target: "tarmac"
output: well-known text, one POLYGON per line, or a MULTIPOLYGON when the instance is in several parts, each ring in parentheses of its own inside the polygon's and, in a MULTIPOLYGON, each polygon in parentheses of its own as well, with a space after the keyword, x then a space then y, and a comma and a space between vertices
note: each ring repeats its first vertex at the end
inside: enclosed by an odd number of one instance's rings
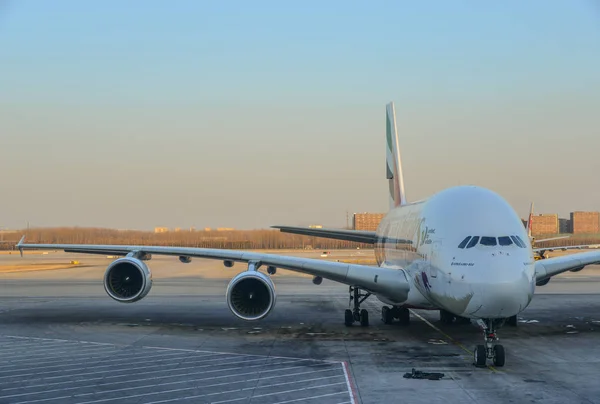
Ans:
MULTIPOLYGON (((153 271, 154 285, 149 295, 139 302, 124 305, 108 298, 100 281, 111 258, 50 252, 46 255, 0 256, 0 403, 325 403, 523 403, 600 403, 600 386, 597 381, 600 370, 600 267, 593 267, 556 277, 543 287, 538 287, 532 304, 519 316, 518 327, 503 326, 498 334, 507 352, 506 366, 477 368, 472 365, 472 348, 483 340, 477 325, 441 325, 438 311, 411 310, 411 325, 384 325, 380 319, 381 303, 372 296, 362 305, 370 314, 370 327, 343 326, 343 312, 349 303, 347 286, 325 280, 317 286, 307 277, 280 270, 273 277, 277 290, 277 305, 263 321, 247 323, 232 316, 223 297, 228 280, 246 267, 224 268, 220 262, 199 259, 184 265, 174 257, 155 257, 147 263, 153 271), (402 377, 413 370, 444 373, 440 380, 417 380, 402 377), (10 266, 27 264, 50 269, 10 272, 10 266), (70 265, 71 259, 80 261, 80 265, 70 265)), ((330 259, 363 259, 369 252, 333 251, 330 259)), ((318 257, 320 252, 301 252, 307 256, 318 257)))

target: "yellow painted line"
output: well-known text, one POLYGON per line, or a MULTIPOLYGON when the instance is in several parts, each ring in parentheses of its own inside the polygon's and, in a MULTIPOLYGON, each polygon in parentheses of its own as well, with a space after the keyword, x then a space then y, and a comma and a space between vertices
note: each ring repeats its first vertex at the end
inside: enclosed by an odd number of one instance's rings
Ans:
MULTIPOLYGON (((447 334, 423 317, 415 312, 411 309, 408 309, 411 313, 424 322, 433 329, 435 330, 466 352, 473 358, 473 352, 465 347, 464 345, 447 334)), ((490 365, 485 365, 494 372, 499 372, 494 366, 490 365)))

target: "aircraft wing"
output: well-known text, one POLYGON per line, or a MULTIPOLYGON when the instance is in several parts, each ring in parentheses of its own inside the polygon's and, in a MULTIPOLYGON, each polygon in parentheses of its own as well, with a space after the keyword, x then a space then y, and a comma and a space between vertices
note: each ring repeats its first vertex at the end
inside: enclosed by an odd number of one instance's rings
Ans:
POLYGON ((600 248, 600 244, 591 244, 587 245, 579 245, 567 246, 563 246, 543 247, 533 248, 533 252, 538 253, 542 253, 546 251, 557 251, 561 250, 582 249, 589 249, 600 248))
POLYGON ((544 259, 536 261, 535 265, 536 281, 542 281, 558 274, 568 271, 579 270, 588 265, 600 263, 600 251, 595 251, 591 252, 587 252, 544 259))
POLYGON ((281 232, 311 236, 357 242, 371 244, 377 244, 377 237, 376 232, 366 231, 335 229, 311 228, 285 226, 272 226, 270 227, 280 229, 281 232))
POLYGON ((569 238, 572 236, 558 236, 560 237, 555 237, 543 239, 537 240, 539 239, 535 239, 535 243, 538 243, 547 241, 551 241, 561 239, 569 238))
POLYGON ((150 246, 102 245, 46 244, 24 244, 22 239, 16 246, 20 251, 32 249, 60 250, 76 253, 118 255, 124 256, 129 254, 144 256, 155 254, 185 257, 193 257, 220 260, 232 262, 244 262, 250 265, 281 268, 320 277, 352 286, 357 286, 372 293, 381 294, 394 301, 402 302, 406 300, 410 287, 406 274, 403 270, 322 260, 234 250, 176 247, 150 246))

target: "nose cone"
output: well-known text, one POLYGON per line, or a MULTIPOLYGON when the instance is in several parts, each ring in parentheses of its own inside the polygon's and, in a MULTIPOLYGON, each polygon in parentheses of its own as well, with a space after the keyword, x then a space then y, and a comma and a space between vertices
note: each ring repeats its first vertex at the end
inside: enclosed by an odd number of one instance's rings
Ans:
POLYGON ((535 284, 527 268, 520 268, 518 269, 514 268, 493 268, 493 270, 488 272, 489 277, 482 277, 481 281, 473 285, 473 297, 465 311, 467 315, 479 318, 504 318, 516 315, 527 307, 532 298, 535 284))

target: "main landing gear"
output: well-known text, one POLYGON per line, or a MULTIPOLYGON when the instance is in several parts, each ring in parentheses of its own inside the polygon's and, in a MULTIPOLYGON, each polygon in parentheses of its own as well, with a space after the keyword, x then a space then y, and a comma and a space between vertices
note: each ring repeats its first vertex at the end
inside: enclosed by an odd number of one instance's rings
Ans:
POLYGON ((505 362, 505 355, 504 346, 495 343, 498 339, 496 333, 496 322, 492 319, 488 319, 483 322, 482 327, 484 333, 485 345, 477 345, 474 351, 474 364, 477 366, 485 366, 487 358, 493 360, 493 365, 499 367, 504 366, 505 362))
POLYGON ((505 325, 506 324, 509 326, 515 327, 519 324, 518 323, 517 315, 515 315, 506 319, 505 325))
POLYGON ((470 324, 470 319, 465 317, 457 316, 452 313, 442 309, 441 311, 440 309, 440 321, 445 324, 451 324, 455 322, 457 323, 455 324, 470 324))
POLYGON ((353 302, 354 310, 346 309, 345 312, 345 322, 344 322, 346 326, 352 326, 355 321, 360 322, 361 326, 366 327, 369 325, 369 321, 368 312, 366 309, 360 309, 360 304, 366 300, 372 293, 361 293, 361 291, 358 287, 350 286, 349 288, 350 298, 350 302, 353 302))
MULTIPOLYGON (((346 326, 352 326, 354 322, 360 322, 361 326, 366 327, 369 325, 369 315, 367 309, 360 309, 360 305, 372 294, 368 292, 363 294, 359 287, 351 286, 349 287, 350 299, 350 303, 353 303, 353 309, 345 309, 345 320, 344 322, 346 326)), ((410 321, 410 314, 408 308, 402 307, 394 307, 382 306, 381 316, 382 320, 385 324, 391 324, 394 319, 399 319, 400 324, 407 325, 410 321)))
POLYGON ((382 306, 381 316, 382 320, 385 324, 391 324, 394 319, 398 319, 400 324, 404 325, 408 325, 410 321, 410 314, 408 308, 403 307, 399 307, 393 306, 394 307, 382 306))

